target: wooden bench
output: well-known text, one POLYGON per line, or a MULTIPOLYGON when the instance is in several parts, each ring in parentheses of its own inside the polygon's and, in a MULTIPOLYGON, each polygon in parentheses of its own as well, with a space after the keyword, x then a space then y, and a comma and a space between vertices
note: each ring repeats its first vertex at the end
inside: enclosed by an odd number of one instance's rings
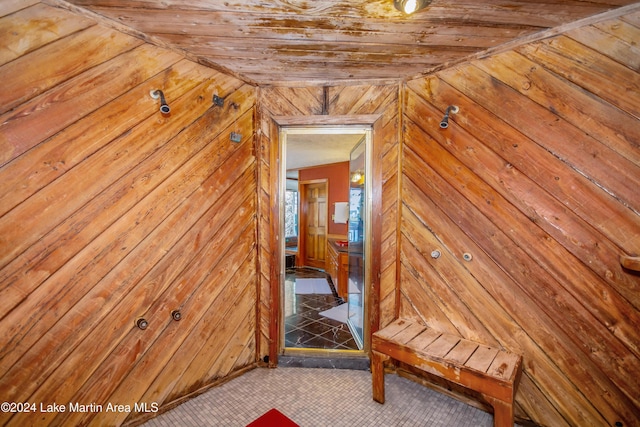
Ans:
POLYGON ((522 367, 522 356, 486 346, 449 334, 439 332, 416 322, 404 319, 398 319, 386 327, 373 334, 371 362, 373 399, 381 404, 385 402, 384 379, 384 361, 390 358, 409 365, 480 393, 494 409, 494 426, 514 426, 513 403, 522 367))

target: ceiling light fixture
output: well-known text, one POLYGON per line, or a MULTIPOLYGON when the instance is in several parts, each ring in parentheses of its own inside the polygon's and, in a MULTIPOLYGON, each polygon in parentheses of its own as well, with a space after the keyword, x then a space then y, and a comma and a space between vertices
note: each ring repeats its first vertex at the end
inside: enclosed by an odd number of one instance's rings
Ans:
POLYGON ((430 4, 433 0, 394 0, 394 4, 395 8, 408 15, 418 11, 424 8, 430 4))

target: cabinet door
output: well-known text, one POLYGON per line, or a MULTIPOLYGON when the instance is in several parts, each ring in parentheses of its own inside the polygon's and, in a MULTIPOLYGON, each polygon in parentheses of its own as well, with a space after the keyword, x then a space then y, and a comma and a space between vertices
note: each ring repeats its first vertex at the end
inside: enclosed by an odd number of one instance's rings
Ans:
POLYGON ((335 286, 337 287, 336 279, 338 275, 338 263, 337 256, 338 256, 337 252, 329 242, 327 245, 327 249, 326 268, 325 266, 326 273, 330 275, 335 286))
POLYGON ((337 293, 346 301, 348 301, 348 286, 347 286, 349 278, 348 276, 349 258, 348 253, 341 252, 339 257, 338 266, 338 288, 337 293))

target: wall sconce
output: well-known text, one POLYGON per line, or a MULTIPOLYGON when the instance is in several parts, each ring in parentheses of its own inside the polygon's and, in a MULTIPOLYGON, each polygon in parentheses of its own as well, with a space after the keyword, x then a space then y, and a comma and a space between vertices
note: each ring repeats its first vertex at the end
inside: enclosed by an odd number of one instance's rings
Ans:
POLYGON ((394 4, 395 8, 408 15, 409 15, 422 9, 429 5, 433 0, 394 0, 394 4))
POLYGON ((167 103, 166 102, 163 92, 160 90, 153 90, 150 92, 150 96, 154 99, 158 99, 159 98, 161 103, 160 108, 160 112, 164 115, 165 115, 169 114, 171 110, 167 103))
POLYGON ((448 128, 449 124, 448 122, 450 113, 455 114, 459 112, 459 107, 457 106, 448 106, 446 110, 445 114, 441 122, 440 123, 440 128, 444 129, 448 128))

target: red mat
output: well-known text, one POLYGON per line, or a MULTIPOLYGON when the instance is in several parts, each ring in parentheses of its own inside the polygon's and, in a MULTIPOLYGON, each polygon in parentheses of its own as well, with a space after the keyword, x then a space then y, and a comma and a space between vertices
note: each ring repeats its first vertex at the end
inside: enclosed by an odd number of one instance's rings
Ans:
POLYGON ((254 421, 247 425, 247 427, 299 427, 298 425, 276 409, 275 408, 270 410, 254 421))

